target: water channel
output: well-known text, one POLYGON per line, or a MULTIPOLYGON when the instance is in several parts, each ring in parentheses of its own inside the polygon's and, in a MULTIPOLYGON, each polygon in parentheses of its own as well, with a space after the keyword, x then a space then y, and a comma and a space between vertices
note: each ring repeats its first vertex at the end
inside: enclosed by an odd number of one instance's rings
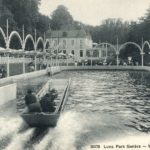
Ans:
MULTIPOLYGON (((17 114, 14 103, 8 104, 2 107, 0 113, 1 114, 0 121, 0 149, 13 150, 22 150, 26 149, 37 150, 87 150, 92 148, 90 146, 96 143, 105 143, 109 142, 120 141, 125 144, 131 141, 126 141, 126 138, 137 141, 145 138, 144 142, 147 144, 149 138, 150 126, 150 72, 134 71, 75 71, 65 71, 52 77, 56 79, 67 78, 72 78, 70 93, 65 110, 59 119, 57 126, 54 128, 46 128, 41 129, 35 128, 25 128, 22 120, 17 114)), ((42 77, 26 82, 22 82, 18 84, 18 96, 23 95, 23 87, 29 86, 40 87, 40 85, 48 79, 48 77, 42 77)))

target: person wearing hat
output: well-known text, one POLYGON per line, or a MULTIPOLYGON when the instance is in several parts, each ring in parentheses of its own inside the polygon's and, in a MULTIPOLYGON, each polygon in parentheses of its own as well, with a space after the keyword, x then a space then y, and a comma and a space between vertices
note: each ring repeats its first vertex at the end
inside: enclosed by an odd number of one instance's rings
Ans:
POLYGON ((55 110, 55 102, 52 100, 51 93, 46 93, 45 96, 42 97, 40 101, 40 105, 41 105, 42 112, 54 112, 55 110))
POLYGON ((58 93, 56 89, 54 88, 53 87, 50 91, 51 97, 51 101, 55 101, 53 100, 56 99, 58 97, 58 93))
POLYGON ((38 104, 37 99, 35 95, 34 95, 32 90, 30 88, 29 90, 28 88, 27 93, 25 97, 25 103, 27 107, 28 111, 25 112, 41 112, 41 109, 39 103, 38 104))

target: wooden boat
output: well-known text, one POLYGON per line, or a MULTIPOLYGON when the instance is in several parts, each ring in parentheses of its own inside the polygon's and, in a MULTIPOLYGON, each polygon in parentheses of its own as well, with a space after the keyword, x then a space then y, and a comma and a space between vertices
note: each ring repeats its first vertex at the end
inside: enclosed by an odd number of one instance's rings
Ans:
MULTIPOLYGON (((51 113, 43 113, 45 112, 37 113, 25 113, 21 114, 21 116, 28 125, 33 127, 50 126, 56 126, 57 122, 58 119, 61 113, 64 109, 68 96, 68 94, 70 86, 71 80, 70 80, 66 82, 68 83, 67 84, 64 89, 60 102, 56 107, 56 108, 55 112, 51 113)), ((48 81, 39 92, 37 95, 38 99, 39 99, 44 95, 45 95, 51 85, 52 81, 48 81)))

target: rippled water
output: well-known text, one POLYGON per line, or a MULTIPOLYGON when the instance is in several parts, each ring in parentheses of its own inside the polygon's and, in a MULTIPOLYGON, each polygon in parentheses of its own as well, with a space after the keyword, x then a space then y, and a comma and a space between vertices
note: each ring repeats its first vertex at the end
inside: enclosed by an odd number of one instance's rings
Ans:
POLYGON ((90 145, 96 143, 101 143, 111 141, 124 139, 126 137, 131 137, 132 142, 137 136, 140 139, 146 138, 145 142, 149 141, 150 123, 150 74, 147 72, 138 72, 134 71, 130 72, 120 71, 79 71, 77 72, 72 71, 68 72, 63 72, 54 76, 54 78, 72 78, 70 93, 65 110, 61 116, 56 127, 54 128, 45 128, 41 129, 37 128, 30 128, 26 127, 21 119, 17 114, 12 104, 10 104, 2 108, 0 114, 5 111, 5 115, 1 116, 0 120, 1 124, 0 139, 0 148, 10 150, 14 149, 17 150, 27 149, 36 150, 81 150, 90 149, 90 145))

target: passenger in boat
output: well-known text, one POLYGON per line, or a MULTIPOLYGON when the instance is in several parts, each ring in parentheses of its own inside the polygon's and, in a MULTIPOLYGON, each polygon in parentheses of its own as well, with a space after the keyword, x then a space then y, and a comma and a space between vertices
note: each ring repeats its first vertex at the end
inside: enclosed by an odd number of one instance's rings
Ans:
POLYGON ((50 91, 51 97, 51 101, 55 101, 53 100, 56 99, 58 97, 58 93, 56 89, 54 88, 53 87, 50 91))
POLYGON ((37 102, 37 99, 35 95, 34 95, 32 90, 30 89, 27 90, 27 95, 25 97, 25 103, 27 107, 27 110, 24 112, 41 112, 40 104, 37 102))
POLYGON ((45 93, 47 94, 43 97, 42 98, 40 101, 40 105, 41 105, 42 112, 54 112, 55 110, 55 103, 56 102, 52 101, 51 93, 45 93))

